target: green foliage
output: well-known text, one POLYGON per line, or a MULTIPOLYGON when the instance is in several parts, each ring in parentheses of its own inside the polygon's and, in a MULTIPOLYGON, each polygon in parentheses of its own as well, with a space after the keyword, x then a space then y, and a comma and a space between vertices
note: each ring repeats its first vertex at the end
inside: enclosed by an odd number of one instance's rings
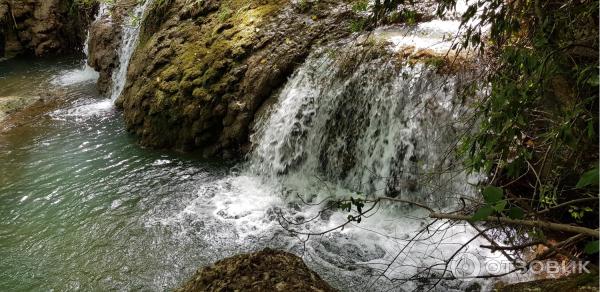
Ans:
POLYGON ((367 19, 355 19, 357 20, 352 20, 350 23, 350 28, 351 32, 359 32, 363 31, 366 27, 367 23, 367 19))
MULTIPOLYGON (((472 171, 497 174, 495 184, 507 185, 505 189, 516 197, 534 198, 531 203, 521 205, 528 214, 580 198, 598 197, 598 167, 598 1, 569 2, 555 1, 535 1, 507 3, 499 0, 476 2, 469 7, 462 18, 465 37, 457 44, 459 48, 485 48, 494 53, 494 66, 486 80, 490 85, 490 91, 473 106, 480 120, 478 129, 464 139, 460 150, 472 171), (490 24, 490 39, 483 39, 481 27, 490 24), (483 11, 479 16, 475 11, 483 11)), ((592 220, 583 220, 584 216, 597 217, 598 209, 596 204, 590 206, 573 205, 545 215, 564 221, 566 212, 574 221, 595 227, 592 220)), ((513 217, 523 217, 521 213, 508 212, 513 217)))
POLYGON ((598 186, 599 174, 599 169, 600 168, 596 167, 591 170, 583 174, 576 185, 577 188, 582 188, 588 186, 598 186))
POLYGON ((595 254, 599 252, 599 241, 597 240, 593 241, 591 241, 586 244, 584 248, 584 251, 588 254, 595 254))
POLYGON ((524 217, 524 212, 521 208, 517 207, 511 207, 508 214, 508 217, 512 219, 523 219, 524 217))
POLYGON ((368 10, 368 4, 369 4, 367 0, 358 0, 354 2, 352 6, 352 10, 355 12, 364 12, 368 10))
POLYGON ((487 205, 486 205, 481 208, 479 208, 471 218, 471 221, 479 221, 484 219, 490 216, 494 213, 494 210, 491 206, 487 205))
POLYGON ((500 188, 493 186, 488 186, 483 189, 482 193, 485 203, 483 207, 479 208, 471 218, 471 221, 478 221, 482 220, 495 213, 500 214, 505 211, 508 202, 505 200, 503 200, 504 196, 504 191, 500 188))
POLYGON ((504 194, 502 189, 494 186, 489 186, 484 189, 482 193, 486 203, 492 204, 497 202, 501 200, 504 194))
POLYGON ((582 207, 574 206, 570 206, 569 208, 569 212, 572 218, 576 220, 577 222, 581 222, 581 221, 585 215, 585 214, 593 211, 592 208, 588 207, 582 207))
POLYGON ((225 6, 223 8, 222 6, 218 13, 218 19, 222 22, 226 21, 227 20, 233 16, 233 12, 229 7, 225 6))
POLYGON ((359 223, 362 221, 363 209, 365 205, 366 201, 364 199, 358 198, 350 197, 350 200, 342 200, 333 202, 334 206, 338 208, 339 210, 347 212, 351 212, 354 206, 356 210, 357 215, 348 214, 347 220, 359 223))

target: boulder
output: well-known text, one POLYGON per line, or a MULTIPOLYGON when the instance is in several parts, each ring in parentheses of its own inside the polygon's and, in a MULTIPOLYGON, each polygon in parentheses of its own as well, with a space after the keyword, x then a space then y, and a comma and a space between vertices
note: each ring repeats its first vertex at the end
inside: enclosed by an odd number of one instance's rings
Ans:
POLYGON ((5 96, 0 98, 0 123, 11 114, 18 111, 23 109, 42 99, 40 97, 28 96, 5 96))
POLYGON ((118 0, 110 8, 109 13, 100 16, 91 23, 89 31, 88 50, 88 65, 93 68, 100 74, 97 82, 99 92, 106 96, 110 95, 110 91, 112 84, 112 75, 113 71, 119 64, 119 51, 121 43, 122 26, 125 17, 136 4, 130 0, 118 0))
POLYGON ((87 27, 97 8, 96 4, 85 5, 76 3, 72 0, 24 0, 18 1, 0 0, 0 44, 2 48, 0 57, 22 54, 41 56, 64 53, 80 52, 83 46, 87 31, 87 27))
POLYGON ((211 266, 198 270, 191 280, 175 291, 180 292, 213 291, 312 291, 316 292, 337 291, 324 281, 314 272, 310 270, 298 256, 286 252, 267 249, 259 252, 234 256, 217 262, 211 266))
POLYGON ((182 150, 199 150, 207 157, 234 157, 242 155, 248 147, 250 128, 259 108, 276 90, 282 86, 298 65, 302 63, 314 46, 341 38, 349 34, 350 23, 355 15, 346 1, 319 1, 253 0, 201 1, 169 0, 155 2, 143 23, 139 44, 130 63, 125 89, 116 104, 123 109, 126 127, 139 137, 142 145, 161 148, 176 148, 182 150))
POLYGON ((107 16, 96 20, 90 25, 90 37, 88 45, 88 65, 95 69, 100 74, 97 82, 99 93, 106 95, 109 93, 111 85, 111 78, 113 70, 118 64, 118 47, 120 43, 121 33, 120 25, 116 25, 108 14, 107 16))

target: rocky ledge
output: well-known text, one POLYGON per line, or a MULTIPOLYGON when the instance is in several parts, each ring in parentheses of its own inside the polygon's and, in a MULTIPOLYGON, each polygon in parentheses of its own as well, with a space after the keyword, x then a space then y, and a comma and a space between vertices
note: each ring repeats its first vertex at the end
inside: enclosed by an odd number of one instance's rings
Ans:
POLYGON ((10 115, 31 105, 41 100, 41 98, 32 96, 7 96, 1 97, 0 95, 0 123, 10 115))
POLYGON ((0 0, 0 57, 24 54, 40 56, 55 54, 81 52, 87 32, 87 28, 98 6, 91 1, 87 4, 76 0, 21 0, 17 1, 7 0, 0 0))
POLYGON ((267 249, 260 252, 238 255, 219 261, 212 265, 199 270, 192 279, 176 291, 181 292, 212 291, 321 291, 336 291, 305 265, 301 258, 286 252, 267 249))
MULTIPOLYGON (((247 150, 251 126, 258 111, 268 98, 282 86, 297 66, 303 62, 313 47, 348 35, 354 15, 347 1, 327 0, 316 1, 260 0, 189 1, 183 0, 154 1, 142 24, 140 42, 130 62, 126 86, 117 103, 123 110, 127 128, 138 136, 143 145, 160 148, 175 148, 186 151, 199 150, 206 156, 214 156, 227 158, 239 156, 247 150)), ((108 54, 104 64, 114 63, 114 56, 108 54)), ((103 74, 103 66, 94 66, 103 74)), ((99 37, 93 34, 91 44, 99 37)))

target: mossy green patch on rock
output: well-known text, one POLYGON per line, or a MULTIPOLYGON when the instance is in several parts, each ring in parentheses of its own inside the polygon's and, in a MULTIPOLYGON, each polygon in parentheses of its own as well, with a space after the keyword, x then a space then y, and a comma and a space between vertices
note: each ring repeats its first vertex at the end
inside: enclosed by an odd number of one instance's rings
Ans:
POLYGON ((40 100, 40 97, 22 96, 6 96, 4 97, 0 97, 0 122, 6 118, 9 115, 15 112, 23 109, 27 107, 40 100))
POLYGON ((130 62, 127 86, 116 104, 123 108, 125 120, 129 129, 140 137, 142 144, 155 147, 174 147, 184 150, 200 149, 206 156, 230 157, 239 155, 244 145, 248 143, 249 127, 258 108, 276 90, 282 85, 298 64, 304 60, 313 45, 342 37, 349 33, 347 22, 354 17, 347 4, 339 1, 319 1, 319 16, 315 19, 297 9, 296 5, 287 0, 255 0, 201 1, 169 0, 155 3, 144 22, 140 43, 130 62))

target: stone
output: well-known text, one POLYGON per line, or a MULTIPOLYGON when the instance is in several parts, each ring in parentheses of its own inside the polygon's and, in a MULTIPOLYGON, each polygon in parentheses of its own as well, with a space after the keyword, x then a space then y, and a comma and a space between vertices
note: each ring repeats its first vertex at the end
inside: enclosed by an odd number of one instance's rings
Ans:
POLYGON ((81 52, 87 33, 88 26, 98 7, 97 3, 87 4, 74 4, 72 0, 22 0, 18 1, 0 0, 0 44, 2 48, 0 52, 0 57, 19 55, 29 55, 42 56, 68 53, 81 52))
POLYGON ((306 266, 300 257, 287 252, 268 249, 259 252, 238 255, 219 261, 212 265, 198 270, 191 280, 175 291, 180 292, 213 291, 318 291, 326 292, 337 291, 306 266))
POLYGON ((304 11, 300 11, 288 0, 250 1, 233 0, 221 1, 204 1, 192 4, 184 0, 172 0, 153 3, 142 23, 140 43, 130 62, 128 73, 128 81, 116 104, 123 109, 125 122, 129 131, 137 135, 144 146, 193 150, 197 150, 206 156, 221 157, 241 156, 248 147, 251 127, 260 108, 286 81, 298 65, 302 63, 314 46, 339 39, 349 34, 349 23, 355 16, 348 4, 343 1, 317 1, 304 11), (305 21, 312 15, 318 15, 317 20, 305 21))
POLYGON ((36 96, 5 96, 0 98, 0 122, 5 119, 9 115, 23 109, 35 103, 36 102, 41 100, 41 98, 36 96))

